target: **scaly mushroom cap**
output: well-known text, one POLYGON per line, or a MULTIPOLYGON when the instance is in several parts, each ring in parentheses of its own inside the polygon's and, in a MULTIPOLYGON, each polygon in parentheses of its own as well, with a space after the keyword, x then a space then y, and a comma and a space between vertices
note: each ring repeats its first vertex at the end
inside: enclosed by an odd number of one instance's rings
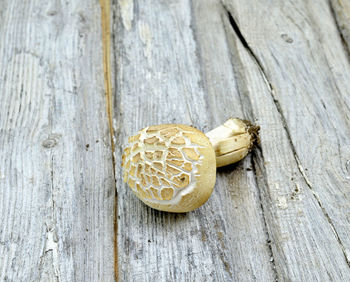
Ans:
POLYGON ((158 210, 174 212, 187 212, 196 209, 207 201, 211 194, 215 185, 216 173, 216 162, 214 150, 207 136, 200 131, 190 126, 178 124, 165 124, 147 127, 140 131, 135 136, 128 138, 129 146, 124 151, 122 159, 124 182, 127 182, 129 186, 139 199, 149 206, 158 210))

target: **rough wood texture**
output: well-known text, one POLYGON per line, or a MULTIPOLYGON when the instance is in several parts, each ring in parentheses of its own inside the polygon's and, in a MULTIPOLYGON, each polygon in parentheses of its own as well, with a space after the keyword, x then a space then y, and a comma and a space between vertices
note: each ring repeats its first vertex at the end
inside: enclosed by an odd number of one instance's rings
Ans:
POLYGON ((113 214, 114 186, 111 150, 103 82, 100 6, 97 1, 1 1, 0 19, 0 179, 0 281, 114 281, 113 246, 113 214))
POLYGON ((347 0, 330 0, 330 1, 332 12, 335 18, 337 23, 337 27, 340 34, 339 34, 348 52, 350 52, 350 2, 347 0))
MULTIPOLYGON (((260 212, 259 194, 253 171, 248 160, 235 168, 223 169, 219 174, 216 191, 205 206, 192 213, 175 215, 152 210, 141 203, 121 181, 121 171, 117 169, 116 173, 118 186, 118 228, 119 274, 121 281, 180 281, 184 279, 191 281, 205 281, 209 279, 224 281, 257 277, 273 279, 274 275, 270 261, 271 257, 265 234, 263 217, 260 212), (248 248, 253 252, 245 252, 248 248)), ((126 143, 127 137, 146 125, 170 122, 192 124, 205 132, 225 119, 231 111, 242 116, 240 103, 225 102, 231 105, 231 110, 223 108, 225 101, 218 101, 223 110, 217 115, 209 106, 214 96, 208 96, 201 80, 201 64, 191 23, 194 19, 189 1, 171 2, 152 1, 148 4, 128 1, 122 1, 116 4, 115 44, 114 49, 116 53, 116 120, 117 164, 120 164, 120 146, 126 143)), ((221 25, 221 35, 220 40, 226 41, 221 25)), ((214 14, 216 21, 220 20, 220 15, 214 14)), ((208 23, 215 31, 216 26, 208 23)), ((230 77, 223 77, 228 82, 230 77)), ((216 64, 220 69, 220 61, 216 64)))
MULTIPOLYGON (((274 3, 272 13, 275 19, 286 19, 278 24, 267 19, 259 21, 251 16, 245 17, 239 16, 258 13, 266 14, 270 11, 267 3, 252 1, 245 1, 245 5, 227 1, 226 6, 233 16, 232 22, 243 44, 237 46, 238 52, 232 52, 233 58, 240 59, 240 46, 244 48, 266 82, 266 91, 259 88, 252 88, 249 95, 252 107, 262 126, 262 159, 266 162, 261 169, 271 198, 276 196, 283 197, 283 212, 274 207, 266 216, 273 243, 280 241, 282 236, 286 238, 282 244, 276 243, 272 245, 278 277, 296 280, 320 280, 326 277, 331 280, 348 280, 350 275, 349 263, 350 235, 349 214, 349 198, 350 184, 345 167, 350 156, 348 136, 350 135, 349 117, 350 101, 348 94, 350 83, 350 68, 346 50, 343 46, 328 2, 318 1, 317 5, 297 0, 279 7, 278 2, 274 3), (308 266, 296 270, 295 264, 308 266), (269 129, 279 135, 274 136, 269 129), (275 227, 277 221, 280 231, 275 227), (254 28, 256 33, 249 32, 254 28), (281 140, 279 144, 273 140, 281 140), (276 118, 270 118, 275 113, 276 118), (286 160, 285 165, 281 165, 286 160)), ((249 82, 255 75, 242 75, 242 88, 255 86, 249 82)), ((239 59, 244 64, 249 60, 239 59)))
POLYGON ((116 151, 117 161, 119 275, 122 280, 166 281, 171 280, 209 281, 254 280, 260 281, 285 280, 300 281, 329 280, 342 281, 350 279, 349 165, 350 153, 349 140, 350 70, 346 46, 342 42, 334 16, 344 19, 349 16, 348 10, 332 8, 328 1, 222 1, 207 0, 189 1, 142 1, 123 0, 114 2, 114 45, 116 77, 115 102, 116 151), (239 116, 254 120, 261 125, 261 146, 249 158, 237 165, 219 170, 215 191, 208 203, 197 211, 184 215, 173 215, 152 210, 143 205, 122 182, 119 167, 121 151, 127 137, 146 125, 170 122, 190 123, 205 132, 231 116, 239 116))
POLYGON ((121 281, 350 281, 350 276, 350 55, 350 5, 346 0, 283 1, 271 0, 121 0, 81 1, 16 1, 2 1, 0 14, 0 281, 114 281, 114 271, 121 281), (121 181, 121 151, 128 137, 144 126, 169 122, 190 124, 206 132, 233 116, 249 119, 261 125, 261 145, 241 163, 219 169, 214 194, 204 206, 189 214, 172 214, 155 211, 143 205, 121 181), (113 225, 115 202, 117 209, 117 225, 113 225), (117 181, 117 204, 115 200, 114 174, 117 181), (113 253, 114 238, 118 247, 113 253))

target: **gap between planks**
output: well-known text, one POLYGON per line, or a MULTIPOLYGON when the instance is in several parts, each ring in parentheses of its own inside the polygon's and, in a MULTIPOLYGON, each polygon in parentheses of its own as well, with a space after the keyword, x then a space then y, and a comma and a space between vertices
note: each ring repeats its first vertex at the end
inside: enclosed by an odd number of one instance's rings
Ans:
POLYGON ((115 170, 116 166, 115 155, 114 133, 113 122, 113 97, 111 75, 111 60, 110 56, 111 48, 110 18, 110 0, 100 0, 101 12, 102 39, 104 80, 106 103, 106 109, 107 113, 110 136, 110 140, 112 151, 113 172, 114 188, 114 208, 113 212, 114 220, 114 264, 115 278, 118 282, 118 265, 117 232, 118 228, 117 223, 117 201, 116 186, 115 170))

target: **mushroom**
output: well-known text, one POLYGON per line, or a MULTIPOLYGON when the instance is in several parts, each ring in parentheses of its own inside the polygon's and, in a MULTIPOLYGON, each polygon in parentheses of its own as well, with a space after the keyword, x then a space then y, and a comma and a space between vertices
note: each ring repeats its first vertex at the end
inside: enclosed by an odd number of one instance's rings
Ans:
POLYGON ((258 139, 259 127, 253 125, 249 122, 235 118, 231 118, 222 125, 205 134, 193 127, 181 124, 165 124, 149 126, 141 130, 135 135, 128 139, 129 146, 125 149, 122 157, 123 177, 137 197, 147 205, 158 210, 178 213, 191 211, 203 205, 209 198, 213 191, 216 178, 216 168, 237 162, 245 157, 258 139))

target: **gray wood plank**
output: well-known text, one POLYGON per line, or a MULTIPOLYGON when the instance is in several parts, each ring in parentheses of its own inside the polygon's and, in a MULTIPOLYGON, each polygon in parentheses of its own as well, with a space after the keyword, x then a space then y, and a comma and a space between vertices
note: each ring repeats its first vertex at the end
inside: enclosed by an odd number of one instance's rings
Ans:
POLYGON ((128 137, 146 125, 171 122, 191 124, 204 131, 220 124, 232 115, 243 116, 242 106, 233 73, 226 70, 231 68, 228 49, 222 55, 201 57, 199 53, 206 52, 208 56, 216 51, 215 43, 226 48, 225 32, 221 20, 220 7, 213 1, 195 1, 192 8, 191 1, 181 1, 120 1, 114 5, 115 12, 113 28, 116 76, 115 91, 116 171, 118 198, 118 272, 121 281, 242 281, 246 280, 273 281, 275 276, 267 234, 261 208, 260 196, 250 158, 235 166, 221 169, 218 173, 218 178, 214 193, 208 202, 198 210, 187 214, 172 214, 155 211, 142 204, 122 182, 122 174, 120 168, 121 149, 126 143, 128 137), (207 39, 207 43, 200 46, 196 44, 207 39), (207 69, 202 66, 208 64, 207 69))
POLYGON ((100 7, 98 1, 2 1, 0 19, 0 208, 0 281, 114 281, 113 246, 113 216, 114 186, 111 148, 104 93, 103 78, 100 7))
POLYGON ((226 25, 231 32, 232 59, 242 93, 248 96, 253 110, 261 126, 262 152, 257 155, 256 163, 257 175, 263 189, 263 204, 266 211, 266 220, 272 240, 272 249, 275 261, 277 276, 283 280, 290 279, 295 281, 328 280, 342 281, 350 279, 349 256, 350 239, 349 208, 349 197, 350 185, 346 164, 349 158, 349 98, 350 68, 346 50, 343 46, 328 1, 317 1, 317 5, 312 1, 275 2, 261 1, 223 1, 233 17, 230 24, 227 20, 226 25))
POLYGON ((115 4, 114 42, 116 74, 116 115, 117 165, 120 161, 121 147, 126 143, 126 137, 144 126, 156 123, 177 122, 192 124, 205 131, 232 115, 255 119, 261 126, 261 147, 252 156, 236 166, 219 170, 215 192, 207 204, 195 212, 184 215, 173 215, 154 211, 141 204, 121 182, 121 172, 116 171, 118 182, 118 225, 119 271, 122 280, 219 280, 243 280, 342 281, 350 279, 348 251, 349 224, 348 211, 349 174, 347 165, 349 158, 349 146, 346 138, 349 134, 349 62, 328 2, 320 1, 315 5, 310 1, 279 2, 275 1, 224 1, 224 6, 217 1, 155 1, 149 2, 125 0, 115 4), (187 254, 194 249, 197 256, 187 254))

